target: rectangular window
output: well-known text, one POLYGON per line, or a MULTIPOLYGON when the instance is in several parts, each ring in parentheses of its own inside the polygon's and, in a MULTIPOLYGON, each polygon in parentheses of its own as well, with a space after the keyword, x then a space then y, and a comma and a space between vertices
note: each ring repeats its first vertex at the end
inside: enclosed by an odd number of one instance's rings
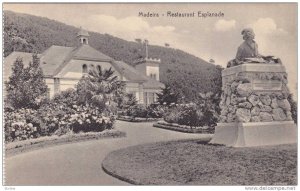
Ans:
POLYGON ((154 103, 154 93, 149 92, 148 95, 149 100, 148 104, 150 105, 150 104, 154 103))

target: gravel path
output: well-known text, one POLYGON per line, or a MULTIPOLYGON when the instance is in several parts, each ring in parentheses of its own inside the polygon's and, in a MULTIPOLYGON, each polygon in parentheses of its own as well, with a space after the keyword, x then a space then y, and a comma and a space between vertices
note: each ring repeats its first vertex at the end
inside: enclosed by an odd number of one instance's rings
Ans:
POLYGON ((16 155, 5 159, 5 185, 13 185, 11 186, 26 185, 127 185, 129 184, 114 178, 106 174, 101 167, 101 163, 107 154, 114 150, 140 144, 149 143, 153 143, 163 141, 187 139, 194 139, 207 137, 212 135, 190 134, 166 130, 152 127, 152 123, 134 123, 119 121, 117 120, 116 129, 127 132, 127 138, 108 139, 96 140, 55 146, 16 155))

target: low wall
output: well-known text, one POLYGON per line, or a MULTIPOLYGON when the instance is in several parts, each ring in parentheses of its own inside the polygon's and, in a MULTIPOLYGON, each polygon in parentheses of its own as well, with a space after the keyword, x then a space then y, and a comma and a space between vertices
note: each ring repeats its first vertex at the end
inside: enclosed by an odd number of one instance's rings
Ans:
POLYGON ((142 118, 138 117, 126 116, 118 116, 117 119, 118 120, 130 122, 154 122, 158 121, 163 119, 161 118, 142 118))
POLYGON ((176 123, 170 123, 163 121, 158 121, 157 123, 153 124, 154 127, 161 128, 169 130, 177 131, 187 133, 191 133, 208 134, 213 134, 214 132, 214 128, 208 127, 192 127, 184 125, 174 124, 176 123))

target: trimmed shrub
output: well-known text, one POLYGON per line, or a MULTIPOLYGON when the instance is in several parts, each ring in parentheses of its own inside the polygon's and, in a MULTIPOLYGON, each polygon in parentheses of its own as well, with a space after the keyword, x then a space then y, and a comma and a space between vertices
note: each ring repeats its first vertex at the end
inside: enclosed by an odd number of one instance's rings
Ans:
POLYGON ((188 104, 181 104, 169 109, 164 118, 164 120, 170 123, 176 123, 181 125, 185 125, 193 127, 199 126, 203 126, 204 124, 202 118, 203 115, 201 111, 198 109, 196 104, 192 103, 188 104))
POLYGON ((206 108, 202 107, 202 105, 198 105, 194 103, 191 103, 187 104, 177 104, 166 111, 164 116, 164 120, 169 123, 176 123, 180 125, 185 125, 193 127, 204 127, 202 126, 214 127, 216 124, 218 118, 217 117, 214 112, 206 108))
POLYGON ((120 112, 119 111, 119 115, 123 115, 127 116, 145 118, 162 118, 163 116, 164 110, 164 106, 161 106, 157 104, 152 104, 147 107, 144 105, 135 105, 131 106, 127 109, 120 112))

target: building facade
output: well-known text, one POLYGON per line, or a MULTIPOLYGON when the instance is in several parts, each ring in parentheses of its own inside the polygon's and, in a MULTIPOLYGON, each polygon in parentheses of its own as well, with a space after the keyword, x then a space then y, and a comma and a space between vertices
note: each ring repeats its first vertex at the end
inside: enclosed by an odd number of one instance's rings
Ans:
MULTIPOLYGON (((143 104, 148 105, 156 101, 156 93, 159 93, 164 86, 159 80, 159 66, 161 62, 160 59, 145 58, 135 61, 135 68, 122 61, 117 61, 95 49, 89 45, 89 35, 87 31, 80 29, 77 35, 77 42, 79 44, 75 47, 69 47, 53 45, 42 53, 37 56, 40 58, 40 65, 44 74, 44 78, 48 88, 49 97, 51 98, 56 94, 70 88, 75 88, 75 86, 82 77, 82 76, 87 74, 89 70, 99 67, 105 70, 111 68, 116 76, 126 84, 125 89, 127 93, 132 93, 137 99, 139 104, 143 104)), ((22 58, 24 66, 28 66, 32 59, 32 54, 23 52, 13 52, 4 59, 4 81, 7 81, 12 71, 13 64, 17 58, 22 58)))

